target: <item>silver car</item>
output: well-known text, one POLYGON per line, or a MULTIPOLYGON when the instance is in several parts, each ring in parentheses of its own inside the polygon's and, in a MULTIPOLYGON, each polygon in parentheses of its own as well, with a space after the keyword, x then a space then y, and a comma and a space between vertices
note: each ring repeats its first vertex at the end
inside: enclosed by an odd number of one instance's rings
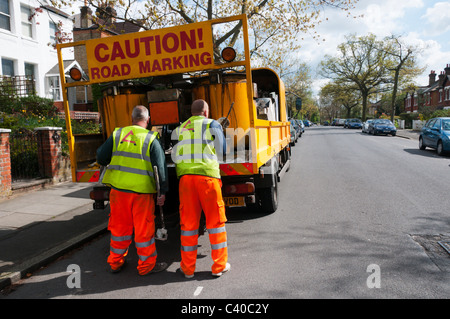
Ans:
POLYGON ((369 133, 368 128, 370 123, 374 121, 372 119, 368 119, 370 120, 367 120, 363 123, 362 128, 362 133, 369 133))

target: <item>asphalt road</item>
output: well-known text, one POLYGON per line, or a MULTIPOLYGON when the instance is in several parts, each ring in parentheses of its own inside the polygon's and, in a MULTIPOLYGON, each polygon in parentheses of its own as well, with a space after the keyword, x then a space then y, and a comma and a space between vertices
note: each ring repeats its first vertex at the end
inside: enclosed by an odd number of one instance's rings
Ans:
POLYGON ((109 246, 109 236, 101 237, 34 274, 3 298, 91 298, 224 299, 250 299, 254 300, 316 298, 447 298, 450 294, 450 255, 438 245, 438 241, 450 241, 450 157, 438 157, 433 150, 420 151, 416 141, 390 136, 369 136, 358 131, 332 127, 310 127, 293 149, 291 168, 279 185, 280 204, 276 213, 269 215, 251 214, 239 209, 229 212, 227 227, 231 271, 220 278, 214 279, 210 274, 211 261, 207 236, 201 236, 196 273, 194 279, 185 279, 177 270, 179 266, 179 232, 175 229, 169 230, 169 241, 157 243, 159 259, 171 264, 166 272, 145 277, 139 277, 136 270, 137 258, 134 248, 130 249, 127 268, 118 274, 109 274, 106 262, 109 246), (69 265, 78 265, 81 272, 79 287, 69 288, 67 284, 71 272, 67 272, 69 265))

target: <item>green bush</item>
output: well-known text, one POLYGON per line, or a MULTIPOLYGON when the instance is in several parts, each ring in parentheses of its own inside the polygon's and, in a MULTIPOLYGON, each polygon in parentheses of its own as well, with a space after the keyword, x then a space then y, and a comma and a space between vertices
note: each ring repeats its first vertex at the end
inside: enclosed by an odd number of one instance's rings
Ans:
POLYGON ((450 109, 445 109, 447 110, 438 110, 432 113, 432 116, 429 118, 440 117, 450 117, 450 109))
MULTIPOLYGON (((62 127, 61 136, 62 149, 63 155, 69 154, 67 131, 65 119, 61 119, 57 116, 49 117, 43 116, 27 115, 18 113, 14 114, 8 114, 0 112, 0 128, 11 129, 11 136, 19 136, 23 134, 33 132, 36 127, 62 127)), ((99 125, 89 121, 77 120, 71 120, 72 132, 74 134, 89 134, 102 133, 99 125)))
POLYGON ((31 96, 19 98, 17 103, 21 104, 17 106, 21 107, 23 111, 24 110, 27 115, 34 116, 56 117, 58 113, 58 110, 54 103, 51 99, 43 98, 35 95, 31 95, 31 96))
POLYGON ((27 116, 38 116, 53 117, 58 114, 58 110, 51 99, 43 98, 36 95, 31 95, 26 97, 17 97, 13 98, 5 97, 4 96, 0 98, 0 111, 9 114, 21 114, 27 116))

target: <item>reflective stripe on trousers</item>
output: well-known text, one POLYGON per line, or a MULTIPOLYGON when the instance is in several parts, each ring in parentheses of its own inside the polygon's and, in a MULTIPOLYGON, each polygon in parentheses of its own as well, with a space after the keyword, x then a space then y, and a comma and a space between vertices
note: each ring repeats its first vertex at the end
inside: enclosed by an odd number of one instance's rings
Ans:
POLYGON ((124 259, 127 254, 129 245, 131 244, 133 231, 137 253, 139 257, 137 270, 141 273, 153 268, 156 262, 157 255, 154 234, 154 211, 155 207, 153 194, 142 194, 122 192, 111 188, 110 199, 111 211, 108 228, 111 233, 110 253, 108 258, 108 262, 112 268, 115 268, 123 263, 124 259))
POLYGON ((180 180, 180 212, 181 234, 181 268, 185 274, 189 275, 194 274, 197 255, 198 239, 198 230, 202 209, 205 215, 211 249, 211 256, 213 260, 212 273, 218 273, 224 269, 228 258, 227 241, 227 235, 225 227, 226 218, 224 205, 221 192, 221 180, 205 176, 193 175, 183 175, 180 180))

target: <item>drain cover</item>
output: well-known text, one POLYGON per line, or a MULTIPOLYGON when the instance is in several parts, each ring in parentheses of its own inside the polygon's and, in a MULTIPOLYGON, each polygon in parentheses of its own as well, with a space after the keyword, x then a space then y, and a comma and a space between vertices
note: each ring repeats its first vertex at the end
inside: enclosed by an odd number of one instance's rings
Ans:
POLYGON ((438 241, 438 244, 444 248, 447 252, 448 253, 450 254, 450 241, 438 241))

